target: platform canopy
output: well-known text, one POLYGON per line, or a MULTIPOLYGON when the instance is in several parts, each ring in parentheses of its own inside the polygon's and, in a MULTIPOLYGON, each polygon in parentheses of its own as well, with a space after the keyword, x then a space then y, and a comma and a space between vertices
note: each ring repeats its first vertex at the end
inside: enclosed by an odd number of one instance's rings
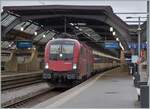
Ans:
POLYGON ((75 37, 82 40, 90 40, 90 41, 95 43, 104 42, 108 40, 114 40, 118 37, 120 42, 123 46, 125 50, 128 50, 128 43, 131 41, 129 32, 127 24, 121 20, 118 16, 114 14, 112 8, 109 6, 81 6, 61 5, 44 5, 40 6, 9 6, 3 7, 2 18, 2 41, 26 38, 28 39, 32 39, 34 43, 39 44, 44 44, 50 40, 58 34, 62 32, 66 32, 71 34, 75 37), (110 30, 111 26, 112 27, 114 32, 115 32, 115 36, 110 30))

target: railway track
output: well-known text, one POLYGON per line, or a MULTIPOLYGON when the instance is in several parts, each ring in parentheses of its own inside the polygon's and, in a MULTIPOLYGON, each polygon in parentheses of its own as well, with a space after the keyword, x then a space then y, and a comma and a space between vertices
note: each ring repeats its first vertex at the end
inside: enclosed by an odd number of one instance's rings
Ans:
MULTIPOLYGON (((60 91, 60 88, 59 90, 60 92, 59 93, 55 93, 55 87, 53 86, 48 85, 48 84, 43 82, 43 84, 41 83, 36 83, 39 84, 35 89, 34 85, 35 85, 37 84, 32 84, 29 88, 25 90, 22 91, 26 91, 26 90, 29 92, 25 95, 16 97, 12 99, 11 97, 9 100, 8 100, 2 103, 1 106, 4 108, 23 108, 21 107, 26 108, 31 107, 35 104, 37 104, 44 101, 43 99, 41 102, 41 99, 45 97, 42 97, 46 95, 45 99, 46 98, 49 99, 54 96, 59 94, 64 91, 60 91), (32 92, 28 90, 29 89, 33 89, 32 92), (35 90, 37 88, 39 88, 39 89, 37 90, 35 90), (44 84, 45 85, 47 86, 45 88, 44 84), (43 87, 42 87, 40 86, 44 86, 43 87), (34 89, 35 91, 33 91, 34 89), (39 102, 38 100, 39 98, 39 102), (40 88, 39 87, 40 87, 42 88, 40 88)), ((12 86, 14 87, 15 86, 13 85, 17 83, 12 81, 18 80, 17 81, 21 81, 20 82, 19 82, 20 86, 22 84, 20 83, 22 81, 25 82, 29 81, 27 82, 33 81, 33 79, 38 78, 38 80, 40 75, 41 77, 41 74, 37 75, 35 75, 29 76, 31 77, 27 79, 28 76, 22 76, 24 77, 19 76, 15 79, 9 78, 5 78, 6 83, 5 84, 3 87, 3 89, 2 94, 8 91, 8 90, 11 90, 12 86), (10 88, 6 88, 5 89, 5 91, 4 88, 4 86, 6 87, 6 86, 10 88), (8 83, 11 82, 11 84, 8 83), (6 89, 7 89, 8 89, 7 91, 6 89), (26 80, 23 80, 24 79, 26 80)), ((6 95, 9 96, 6 94, 4 94, 2 100, 6 97, 7 99, 6 95)), ((20 87, 17 89, 16 87, 16 91, 17 91, 20 87)), ((8 94, 11 96, 12 95, 14 94, 8 94)), ((23 87, 28 87, 27 85, 23 87)), ((15 94, 17 93, 14 91, 15 92, 14 95, 15 94)), ((22 86, 21 88, 23 88, 22 86)), ((14 90, 15 88, 13 89, 14 90)))
POLYGON ((19 103, 19 105, 27 100, 35 97, 48 92, 54 88, 54 87, 51 86, 50 88, 47 84, 47 83, 42 82, 44 83, 39 83, 26 86, 22 87, 19 87, 15 88, 2 91, 2 98, 1 96, 2 100, 1 105, 3 108, 10 107, 14 107, 18 105, 19 103))
POLYGON ((35 105, 44 101, 51 98, 52 97, 53 97, 63 92, 64 91, 66 90, 58 89, 58 90, 54 87, 50 87, 48 88, 42 89, 37 91, 33 93, 34 92, 27 94, 29 95, 21 96, 23 97, 18 97, 12 100, 10 100, 4 103, 2 103, 2 107, 5 108, 29 108, 35 106, 35 105))
POLYGON ((4 90, 8 90, 9 89, 23 86, 32 84, 44 81, 42 79, 42 74, 40 71, 39 73, 35 73, 31 74, 32 73, 22 74, 11 75, 7 76, 7 75, 2 76, 1 85, 2 92, 4 90))
POLYGON ((53 88, 53 89, 48 90, 50 91, 46 91, 42 93, 28 99, 24 100, 22 100, 22 101, 9 106, 7 107, 10 108, 31 108, 36 105, 49 99, 60 94, 66 90, 62 90, 53 88))

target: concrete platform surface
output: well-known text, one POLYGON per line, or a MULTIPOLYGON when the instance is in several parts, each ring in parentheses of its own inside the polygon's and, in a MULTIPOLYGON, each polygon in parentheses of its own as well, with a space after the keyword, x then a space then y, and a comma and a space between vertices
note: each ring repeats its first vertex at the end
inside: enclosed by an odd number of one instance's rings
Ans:
POLYGON ((83 83, 61 94, 35 106, 36 107, 43 108, 41 107, 52 108, 134 108, 139 107, 137 100, 137 93, 135 87, 133 86, 133 82, 132 77, 128 75, 128 72, 123 72, 120 67, 109 71, 107 71, 103 74, 99 74, 95 76, 83 83))

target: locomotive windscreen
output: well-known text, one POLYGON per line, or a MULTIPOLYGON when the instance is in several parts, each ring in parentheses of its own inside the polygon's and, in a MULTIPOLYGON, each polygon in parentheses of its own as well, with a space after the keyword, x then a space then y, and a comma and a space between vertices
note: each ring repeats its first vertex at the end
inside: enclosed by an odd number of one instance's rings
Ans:
POLYGON ((50 59, 53 60, 69 60, 73 59, 73 52, 74 44, 51 44, 50 47, 50 59))

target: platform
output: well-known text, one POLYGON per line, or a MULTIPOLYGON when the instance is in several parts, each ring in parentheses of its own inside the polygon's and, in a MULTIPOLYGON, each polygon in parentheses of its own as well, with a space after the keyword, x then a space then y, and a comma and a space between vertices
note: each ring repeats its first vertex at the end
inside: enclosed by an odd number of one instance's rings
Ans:
POLYGON ((35 106, 36 107, 44 107, 48 108, 51 107, 55 108, 59 107, 64 108, 134 108, 139 107, 137 100, 137 93, 135 88, 133 85, 133 81, 131 76, 129 76, 128 72, 122 72, 124 71, 119 68, 117 68, 106 72, 102 74, 99 74, 95 76, 83 83, 55 97, 35 106))

